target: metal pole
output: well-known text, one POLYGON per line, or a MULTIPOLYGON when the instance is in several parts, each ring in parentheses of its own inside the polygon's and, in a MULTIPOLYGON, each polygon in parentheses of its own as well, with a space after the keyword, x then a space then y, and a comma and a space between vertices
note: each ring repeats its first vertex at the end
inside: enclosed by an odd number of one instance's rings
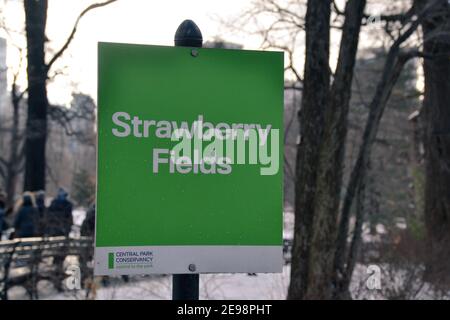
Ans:
POLYGON ((199 300, 199 274, 173 274, 172 291, 172 300, 199 300))
MULTIPOLYGON (((199 273, 192 273, 190 274, 173 274, 172 293, 172 300, 199 300, 199 273)), ((203 40, 201 32, 197 25, 191 20, 186 20, 181 23, 176 32, 174 40, 175 42, 175 46, 192 47, 202 47, 203 40)), ((186 267, 188 271, 195 272, 195 265, 192 264, 186 267)), ((198 54, 194 49, 191 54, 195 58, 198 54)))

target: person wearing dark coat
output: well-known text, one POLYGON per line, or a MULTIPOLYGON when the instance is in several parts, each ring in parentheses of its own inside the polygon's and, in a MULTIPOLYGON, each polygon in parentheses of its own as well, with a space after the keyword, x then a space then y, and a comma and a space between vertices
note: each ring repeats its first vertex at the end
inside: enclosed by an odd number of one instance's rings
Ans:
POLYGON ((2 192, 1 194, 0 192, 0 239, 1 241, 3 231, 7 229, 7 224, 5 220, 4 219, 6 214, 5 201, 5 197, 2 192))
POLYGON ((67 199, 68 195, 64 189, 60 188, 56 197, 51 203, 47 210, 45 214, 45 236, 68 236, 71 230, 73 223, 73 219, 72 212, 73 206, 71 202, 67 199))
MULTIPOLYGON (((94 237, 95 231, 95 203, 90 206, 90 207, 87 211, 84 219, 81 225, 80 231, 80 235, 84 237, 94 237)), ((79 258, 82 276, 82 282, 83 288, 86 283, 92 280, 93 276, 92 269, 88 267, 88 263, 92 261, 93 257, 93 250, 87 249, 79 258)))
POLYGON ((84 236, 93 237, 95 232, 95 204, 93 204, 88 210, 81 226, 80 232, 81 236, 84 236))
POLYGON ((40 221, 39 225, 38 234, 39 236, 43 236, 45 232, 45 224, 46 211, 47 209, 45 205, 45 192, 43 191, 38 191, 35 196, 36 206, 37 209, 39 214, 39 221, 40 221))
POLYGON ((39 214, 37 210, 34 205, 32 195, 29 193, 24 193, 23 197, 23 201, 17 214, 14 222, 15 236, 17 238, 33 237, 37 235, 37 231, 39 222, 39 214))

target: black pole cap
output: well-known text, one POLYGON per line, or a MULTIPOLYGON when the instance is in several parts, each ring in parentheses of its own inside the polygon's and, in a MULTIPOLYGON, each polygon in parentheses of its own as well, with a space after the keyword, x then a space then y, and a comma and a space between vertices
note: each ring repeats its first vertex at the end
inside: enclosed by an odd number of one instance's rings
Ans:
POLYGON ((192 47, 202 47, 203 38, 200 30, 198 26, 191 20, 184 20, 180 25, 176 31, 175 36, 175 46, 192 47))

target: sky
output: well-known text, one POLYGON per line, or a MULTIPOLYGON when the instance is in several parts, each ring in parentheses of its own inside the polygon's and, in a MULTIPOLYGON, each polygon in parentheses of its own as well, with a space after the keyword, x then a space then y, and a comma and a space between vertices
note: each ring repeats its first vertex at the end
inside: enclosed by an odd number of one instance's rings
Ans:
MULTIPOLYGON (((261 37, 244 32, 232 33, 220 21, 230 21, 240 17, 245 10, 252 6, 253 0, 120 0, 107 6, 93 10, 83 17, 74 39, 65 54, 53 67, 50 73, 51 79, 53 72, 64 73, 55 77, 47 86, 50 103, 69 105, 72 92, 81 92, 91 95, 96 101, 97 77, 97 42, 102 41, 142 44, 173 45, 174 33, 181 22, 186 19, 193 19, 201 30, 205 41, 219 38, 241 44, 247 49, 260 49, 261 37)), ((105 0, 49 0, 49 5, 46 32, 48 43, 47 62, 54 51, 61 47, 69 35, 80 12, 90 4, 105 0)), ((7 35, 4 30, 0 29, 0 36, 8 40, 7 60, 9 81, 11 81, 13 72, 18 68, 20 57, 18 47, 26 48, 24 36, 24 17, 23 0, 0 0, 0 13, 4 18, 4 23, 10 31, 7 35)), ((333 68, 338 56, 340 36, 338 31, 332 28, 330 64, 333 68)), ((295 55, 295 67, 301 72, 303 68, 303 44, 301 39, 295 55)), ((26 87, 25 62, 20 72, 19 85, 26 87)), ((360 48, 370 45, 363 33, 360 42, 360 48)), ((372 6, 369 12, 375 12, 383 10, 372 6)), ((339 7, 344 8, 344 0, 337 0, 339 7)), ((25 61, 26 50, 22 50, 25 61)))
MULTIPOLYGON (((81 21, 75 37, 65 55, 54 67, 54 71, 62 71, 71 76, 59 75, 50 83, 48 88, 50 102, 66 104, 70 101, 71 91, 80 91, 96 97, 97 66, 97 42, 102 41, 162 45, 173 45, 174 34, 179 24, 186 19, 193 19, 202 31, 204 40, 212 40, 218 36, 239 43, 245 43, 245 49, 259 49, 260 39, 253 37, 249 37, 243 34, 237 35, 225 34, 219 18, 224 19, 236 17, 251 4, 251 0, 192 0, 188 1, 178 0, 121 0, 111 5, 91 11, 81 21)), ((46 33, 49 40, 48 47, 54 50, 61 47, 70 32, 79 13, 90 4, 101 0, 49 0, 48 16, 46 33)), ((22 1, 16 0, 0 0, 0 7, 3 12, 8 28, 13 30, 9 36, 0 30, 0 36, 8 39, 7 65, 17 69, 19 59, 19 52, 15 46, 25 47, 25 43, 19 32, 24 29, 24 17, 22 1)), ((25 71, 19 82, 26 86, 25 71)), ((10 69, 9 80, 13 76, 10 69)))

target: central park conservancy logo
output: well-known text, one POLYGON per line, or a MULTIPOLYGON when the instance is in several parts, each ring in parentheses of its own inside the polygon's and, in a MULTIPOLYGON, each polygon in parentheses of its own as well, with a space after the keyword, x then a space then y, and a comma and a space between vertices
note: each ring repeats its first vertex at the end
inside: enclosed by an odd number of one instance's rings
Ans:
POLYGON ((153 265, 153 251, 142 250, 144 251, 124 251, 108 252, 108 269, 128 269, 147 268, 151 268, 153 265))
POLYGON ((115 126, 112 130, 113 135, 120 138, 132 136, 136 138, 148 138, 153 133, 155 137, 162 139, 169 139, 177 143, 171 150, 160 148, 153 149, 153 164, 152 169, 153 173, 160 173, 160 167, 164 164, 168 165, 169 173, 192 174, 231 174, 233 164, 241 164, 260 165, 260 175, 274 175, 278 173, 280 165, 280 150, 279 129, 273 129, 271 125, 234 123, 230 124, 222 122, 215 125, 205 121, 202 115, 198 115, 197 120, 193 121, 190 127, 187 122, 183 121, 179 124, 175 121, 157 120, 144 120, 136 116, 131 117, 127 112, 115 112, 112 117, 112 121, 115 126))

